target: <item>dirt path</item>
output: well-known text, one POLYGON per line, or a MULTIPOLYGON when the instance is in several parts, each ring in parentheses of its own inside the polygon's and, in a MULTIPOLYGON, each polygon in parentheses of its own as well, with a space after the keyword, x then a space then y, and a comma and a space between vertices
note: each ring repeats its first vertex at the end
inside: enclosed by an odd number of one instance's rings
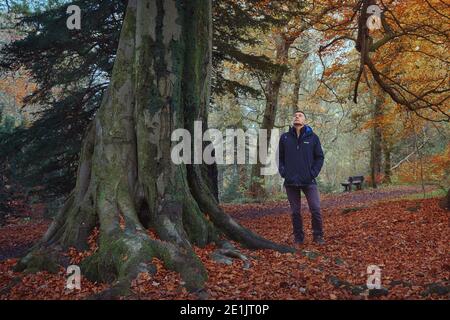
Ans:
MULTIPOLYGON (((49 220, 33 220, 26 222, 22 220, 14 220, 0 229, 0 261, 21 256, 25 254, 30 247, 39 239, 46 230, 50 222, 49 220)), ((346 193, 323 195, 321 197, 321 204, 322 208, 348 208, 362 206, 366 206, 376 201, 397 198, 401 196, 422 192, 420 186, 402 186, 375 190, 371 189, 346 193)), ((241 204, 237 205, 225 204, 222 207, 237 220, 259 218, 272 215, 284 214, 288 214, 290 209, 287 200, 283 201, 274 201, 258 204, 241 204)), ((302 206, 303 210, 309 210, 304 196, 302 196, 302 206)), ((427 187, 427 192, 431 191, 432 187, 427 187)))
MULTIPOLYGON (((336 194, 321 195, 321 206, 323 209, 330 208, 349 208, 362 206, 366 206, 377 201, 395 199, 403 196, 422 192, 421 186, 397 186, 383 189, 371 189, 348 192, 336 194)), ((291 211, 287 200, 281 201, 274 201, 258 204, 247 204, 237 205, 225 204, 222 206, 224 210, 238 220, 243 219, 248 219, 262 217, 269 215, 287 214, 291 211)), ((302 192, 302 210, 307 210, 303 212, 309 212, 307 201, 302 192)), ((425 190, 429 192, 436 188, 432 186, 427 186, 425 190)))

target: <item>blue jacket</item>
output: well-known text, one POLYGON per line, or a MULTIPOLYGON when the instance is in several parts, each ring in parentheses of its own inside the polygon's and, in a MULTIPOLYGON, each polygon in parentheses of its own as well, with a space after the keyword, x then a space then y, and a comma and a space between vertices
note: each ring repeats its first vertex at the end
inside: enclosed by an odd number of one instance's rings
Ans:
POLYGON ((293 186, 303 186, 316 183, 315 179, 319 174, 324 162, 324 156, 319 137, 313 131, 311 127, 305 125, 302 129, 298 139, 294 127, 290 127, 289 131, 282 134, 280 138, 278 149, 279 154, 278 159, 278 170, 280 174, 284 179, 284 185, 293 186))

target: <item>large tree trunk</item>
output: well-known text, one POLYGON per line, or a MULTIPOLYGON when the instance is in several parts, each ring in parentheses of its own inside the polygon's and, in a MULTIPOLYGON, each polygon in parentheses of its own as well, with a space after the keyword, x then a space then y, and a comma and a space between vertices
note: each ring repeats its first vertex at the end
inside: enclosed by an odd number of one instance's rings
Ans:
POLYGON ((216 196, 217 190, 211 180, 214 170, 205 164, 175 165, 171 160, 171 133, 178 128, 186 128, 193 136, 195 120, 203 121, 203 130, 207 129, 206 119, 209 100, 211 61, 211 1, 195 0, 182 2, 173 0, 130 0, 122 29, 111 81, 100 108, 86 135, 81 153, 76 186, 43 238, 17 265, 18 270, 54 269, 62 251, 71 246, 81 249, 87 248, 87 239, 94 227, 99 226, 100 233, 98 250, 81 263, 81 272, 90 279, 116 283, 112 288, 118 292, 124 292, 133 278, 140 272, 152 271, 151 258, 156 257, 164 261, 168 268, 180 272, 189 290, 194 291, 203 288, 207 275, 205 269, 193 250, 192 245, 203 246, 213 241, 219 243, 222 234, 250 248, 266 248, 287 252, 292 248, 275 244, 240 226, 219 208, 216 196), (151 237, 155 232, 159 238, 151 237))

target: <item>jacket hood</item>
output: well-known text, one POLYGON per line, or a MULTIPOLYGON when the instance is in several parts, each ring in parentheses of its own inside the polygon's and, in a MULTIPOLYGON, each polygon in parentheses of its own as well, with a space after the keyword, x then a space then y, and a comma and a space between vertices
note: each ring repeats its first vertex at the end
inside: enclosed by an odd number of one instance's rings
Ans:
MULTIPOLYGON (((304 129, 305 127, 304 136, 308 136, 312 134, 313 132, 312 128, 310 126, 306 125, 305 124, 304 129)), ((296 136, 296 134, 295 127, 293 126, 289 126, 289 131, 287 132, 289 132, 295 136, 296 136)))

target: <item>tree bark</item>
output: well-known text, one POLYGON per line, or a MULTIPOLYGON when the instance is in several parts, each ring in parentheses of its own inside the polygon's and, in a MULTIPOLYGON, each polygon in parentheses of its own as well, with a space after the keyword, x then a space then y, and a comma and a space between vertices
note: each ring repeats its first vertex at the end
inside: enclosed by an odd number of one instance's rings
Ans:
POLYGON ((301 84, 301 69, 309 54, 302 54, 296 62, 293 69, 294 79, 294 88, 292 93, 292 97, 291 114, 292 116, 299 108, 298 103, 301 84))
POLYGON ((447 208, 445 209, 450 210, 450 188, 449 188, 446 195, 444 199, 444 208, 447 208))
POLYGON ((382 146, 381 148, 382 136, 381 127, 379 123, 379 118, 382 114, 382 108, 384 100, 381 97, 377 96, 375 100, 375 103, 373 108, 372 117, 374 124, 371 141, 371 155, 370 159, 371 179, 371 185, 373 188, 377 188, 377 183, 379 176, 381 172, 381 156, 382 146))
POLYGON ((55 270, 63 251, 69 247, 88 248, 87 239, 94 227, 99 226, 100 233, 97 251, 82 262, 81 271, 88 279, 113 283, 112 290, 119 295, 126 292, 131 280, 140 272, 152 272, 151 258, 156 257, 164 261, 167 268, 179 272, 190 291, 202 290, 207 279, 206 270, 194 252, 192 245, 202 246, 212 242, 221 243, 222 235, 255 249, 267 248, 292 253, 292 248, 273 243, 240 226, 220 209, 216 196, 217 188, 211 178, 217 175, 215 169, 203 164, 174 164, 171 159, 171 133, 178 128, 186 128, 193 136, 194 121, 203 121, 203 130, 207 129, 207 108, 209 103, 211 67, 211 2, 202 0, 183 1, 167 0, 130 0, 124 21, 110 84, 94 120, 87 130, 80 157, 76 186, 44 236, 16 266, 17 270, 35 271, 40 269, 55 270), (148 228, 156 233, 158 238, 150 237, 148 228))
MULTIPOLYGON (((263 120, 260 129, 267 130, 267 141, 270 141, 271 135, 271 130, 274 128, 280 88, 285 71, 282 69, 277 69, 277 70, 268 81, 265 89, 266 103, 263 120)), ((252 166, 251 173, 251 181, 249 190, 251 195, 256 199, 261 199, 265 198, 266 194, 264 187, 264 176, 260 174, 262 165, 262 160, 266 159, 259 159, 259 144, 256 149, 257 155, 257 160, 256 164, 252 166)), ((287 64, 289 49, 295 38, 289 38, 284 34, 280 33, 275 35, 276 47, 276 62, 279 64, 287 64)), ((268 142, 266 146, 270 146, 268 142)))
POLYGON ((390 142, 388 137, 384 137, 383 140, 383 144, 384 164, 384 175, 383 182, 389 184, 393 181, 391 181, 392 176, 391 165, 391 154, 392 146, 390 142))

